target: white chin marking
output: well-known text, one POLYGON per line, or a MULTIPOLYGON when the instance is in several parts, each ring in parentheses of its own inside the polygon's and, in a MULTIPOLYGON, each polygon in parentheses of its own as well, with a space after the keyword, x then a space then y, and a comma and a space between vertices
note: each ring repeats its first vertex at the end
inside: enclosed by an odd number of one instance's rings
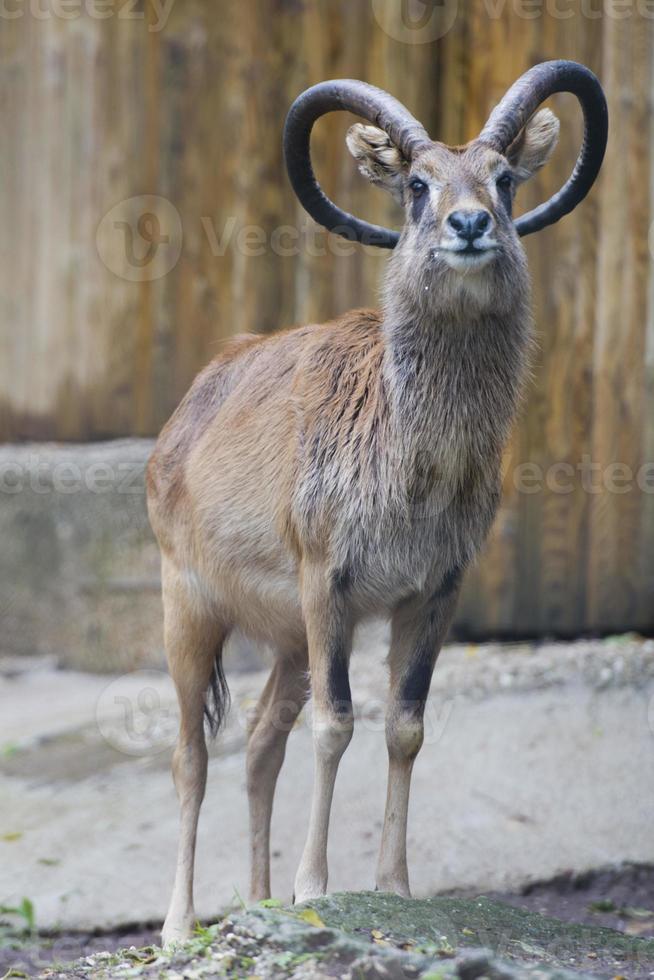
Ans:
POLYGON ((461 253, 451 250, 445 250, 441 252, 441 256, 451 269, 461 272, 467 272, 480 270, 489 264, 495 257, 493 250, 488 249, 474 253, 461 253))

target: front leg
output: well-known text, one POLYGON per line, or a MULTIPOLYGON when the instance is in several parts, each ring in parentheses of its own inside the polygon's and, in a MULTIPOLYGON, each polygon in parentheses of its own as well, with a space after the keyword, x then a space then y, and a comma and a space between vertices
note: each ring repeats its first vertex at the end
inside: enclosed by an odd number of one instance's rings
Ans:
POLYGON ((330 812, 336 776, 340 760, 351 739, 353 728, 353 716, 348 671, 352 632, 347 610, 347 587, 343 585, 342 578, 330 576, 322 566, 303 567, 302 582, 302 600, 307 633, 311 684, 314 757, 314 782, 308 836, 295 880, 294 901, 301 902, 325 894, 328 880, 327 845, 330 812))
POLYGON ((389 761, 387 796, 381 845, 375 885, 379 890, 393 892, 405 897, 410 897, 406 850, 407 820, 411 777, 414 762, 423 743, 424 731, 424 710, 434 666, 454 612, 459 590, 461 575, 458 571, 447 574, 434 594, 422 595, 402 604, 392 615, 391 644, 389 656, 390 686, 386 720, 386 737, 389 761))

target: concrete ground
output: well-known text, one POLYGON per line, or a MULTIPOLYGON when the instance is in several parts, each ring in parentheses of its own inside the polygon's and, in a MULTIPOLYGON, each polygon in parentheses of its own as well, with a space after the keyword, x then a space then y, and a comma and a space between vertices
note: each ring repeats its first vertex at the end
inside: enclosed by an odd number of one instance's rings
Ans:
MULTIPOLYGON (((580 871, 620 861, 654 862, 654 642, 627 637, 565 645, 451 646, 444 651, 436 671, 426 718, 426 741, 415 767, 409 834, 409 861, 414 893, 419 896, 453 888, 508 889, 570 869, 580 871)), ((177 823, 177 807, 168 766, 176 725, 174 694, 164 671, 140 671, 112 677, 57 670, 50 660, 0 659, 0 905, 12 905, 26 896, 33 900, 38 927, 89 928, 163 919, 172 879, 177 823)), ((385 689, 384 630, 381 626, 361 637, 351 665, 357 724, 355 737, 343 760, 337 784, 330 841, 330 890, 371 888, 384 804, 386 767, 382 712, 385 689)), ((247 891, 247 812, 244 785, 245 716, 265 679, 264 671, 230 676, 233 706, 227 730, 213 749, 198 845, 197 912, 209 918, 247 891)), ((313 766, 310 733, 306 716, 291 735, 273 820, 273 888, 277 897, 288 900, 306 829, 313 766)))

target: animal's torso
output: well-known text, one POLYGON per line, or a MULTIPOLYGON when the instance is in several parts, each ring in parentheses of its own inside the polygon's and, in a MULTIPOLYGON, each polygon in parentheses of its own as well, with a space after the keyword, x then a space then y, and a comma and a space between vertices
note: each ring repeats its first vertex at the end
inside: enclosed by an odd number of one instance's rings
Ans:
POLYGON ((339 581, 346 583, 355 616, 388 611, 412 593, 434 587, 455 568, 462 568, 471 560, 487 533, 497 505, 500 455, 515 409, 521 371, 514 339, 502 324, 492 323, 461 328, 454 334, 447 324, 426 335, 421 325, 406 325, 391 345, 379 312, 355 311, 340 320, 259 339, 242 340, 201 374, 161 435, 150 469, 151 518, 165 554, 190 574, 192 582, 241 628, 275 642, 283 630, 302 631, 297 574, 303 559, 317 560, 339 581))

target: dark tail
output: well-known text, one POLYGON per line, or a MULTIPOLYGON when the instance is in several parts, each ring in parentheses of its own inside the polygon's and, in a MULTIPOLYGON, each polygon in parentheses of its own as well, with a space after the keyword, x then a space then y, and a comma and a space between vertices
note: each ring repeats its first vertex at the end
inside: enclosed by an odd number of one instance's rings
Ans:
POLYGON ((222 660, 222 643, 215 658, 212 674, 205 701, 204 713, 211 736, 215 737, 224 723, 227 714, 230 706, 230 695, 223 669, 222 660))

